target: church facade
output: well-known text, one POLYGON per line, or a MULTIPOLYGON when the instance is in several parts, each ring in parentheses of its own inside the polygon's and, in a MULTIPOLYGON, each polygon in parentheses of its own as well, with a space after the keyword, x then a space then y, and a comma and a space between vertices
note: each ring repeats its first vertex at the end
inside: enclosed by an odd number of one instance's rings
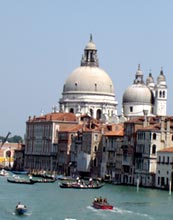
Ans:
POLYGON ((115 100, 114 86, 112 81, 108 74, 102 69, 99 66, 99 61, 98 61, 96 45, 94 43, 92 39, 92 35, 91 34, 90 39, 84 50, 84 53, 81 60, 81 65, 71 73, 65 82, 63 88, 62 97, 59 101, 59 106, 60 112, 69 112, 73 113, 77 115, 82 115, 87 114, 96 119, 103 119, 105 120, 115 116, 117 116, 117 107, 118 103, 116 99, 115 100))
POLYGON ((162 69, 160 72, 160 74, 157 78, 157 82, 155 84, 151 73, 149 73, 149 75, 146 80, 146 84, 144 81, 143 77, 143 73, 140 68, 140 65, 138 65, 138 69, 135 76, 135 79, 132 85, 127 88, 123 95, 122 105, 123 109, 124 116, 128 118, 136 116, 142 116, 146 115, 151 116, 166 116, 167 100, 167 86, 165 76, 162 69))
POLYGON ((122 114, 119 118, 117 111, 118 102, 115 97, 114 86, 112 80, 109 76, 104 70, 99 67, 99 62, 97 54, 97 49, 95 43, 93 42, 92 35, 90 35, 90 39, 85 48, 84 53, 82 57, 80 67, 76 68, 68 77, 65 82, 63 87, 62 96, 59 100, 59 112, 68 112, 73 113, 78 116, 81 115, 88 115, 103 122, 114 123, 124 122, 125 121, 132 117, 141 116, 166 116, 167 100, 167 88, 166 79, 162 69, 155 84, 152 74, 150 72, 145 83, 143 73, 140 68, 140 64, 138 67, 133 84, 128 87, 125 91, 122 98, 122 114))

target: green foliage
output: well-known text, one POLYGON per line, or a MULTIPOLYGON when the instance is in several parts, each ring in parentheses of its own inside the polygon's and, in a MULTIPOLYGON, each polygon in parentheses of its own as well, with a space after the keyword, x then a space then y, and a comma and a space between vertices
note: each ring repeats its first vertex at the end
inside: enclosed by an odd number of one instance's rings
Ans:
MULTIPOLYGON (((21 136, 15 135, 12 137, 10 137, 6 140, 10 143, 19 143, 19 142, 23 143, 23 140, 21 136)), ((6 137, 0 136, 0 139, 3 143, 3 141, 5 138, 6 137)))

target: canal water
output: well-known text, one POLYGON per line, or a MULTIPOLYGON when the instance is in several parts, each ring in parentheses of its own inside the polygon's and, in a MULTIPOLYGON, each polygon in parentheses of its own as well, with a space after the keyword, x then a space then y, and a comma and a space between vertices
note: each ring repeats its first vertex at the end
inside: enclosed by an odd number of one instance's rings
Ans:
POLYGON ((138 191, 136 187, 112 185, 107 184, 100 189, 85 190, 79 189, 64 189, 59 187, 60 180, 54 183, 37 183, 33 185, 18 184, 8 183, 6 177, 0 177, 0 220, 16 220, 20 219, 29 220, 63 220, 66 218, 72 218, 78 220, 151 220, 173 220, 173 194, 171 195, 166 191, 151 189, 139 188, 138 191), (92 207, 92 202, 94 198, 99 196, 106 197, 110 204, 114 205, 114 209, 109 211, 107 210, 97 210, 92 207), (14 208, 19 201, 27 205, 29 210, 25 216, 17 216, 14 212, 14 208))

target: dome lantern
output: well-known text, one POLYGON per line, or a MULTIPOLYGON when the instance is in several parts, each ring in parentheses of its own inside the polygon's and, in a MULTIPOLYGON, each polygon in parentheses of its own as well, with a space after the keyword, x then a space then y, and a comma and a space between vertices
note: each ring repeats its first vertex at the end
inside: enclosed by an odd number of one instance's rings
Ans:
POLYGON ((87 44, 84 50, 84 53, 81 60, 81 66, 89 66, 93 67, 91 66, 99 67, 99 64, 97 55, 97 51, 96 46, 93 41, 92 36, 92 34, 90 34, 90 40, 87 44))

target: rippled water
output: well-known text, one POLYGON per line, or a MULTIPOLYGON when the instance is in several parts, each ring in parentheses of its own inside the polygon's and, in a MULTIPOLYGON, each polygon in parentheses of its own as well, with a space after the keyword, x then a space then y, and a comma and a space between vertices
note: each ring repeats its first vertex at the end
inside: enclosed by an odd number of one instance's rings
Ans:
POLYGON ((99 189, 86 190, 76 189, 64 189, 59 187, 59 182, 51 183, 37 183, 33 185, 25 185, 9 183, 7 182, 6 177, 0 177, 0 219, 5 220, 21 219, 30 220, 63 220, 68 217, 80 220, 153 220, 173 220, 173 194, 170 196, 167 191, 156 190, 140 188, 137 193, 136 187, 120 186, 106 184, 103 188, 99 189), (92 207, 92 202, 94 198, 99 196, 106 197, 111 204, 114 205, 114 209, 110 211, 101 210, 97 210, 92 207), (28 206, 29 210, 26 216, 16 216, 14 212, 15 205, 20 201, 28 206))

